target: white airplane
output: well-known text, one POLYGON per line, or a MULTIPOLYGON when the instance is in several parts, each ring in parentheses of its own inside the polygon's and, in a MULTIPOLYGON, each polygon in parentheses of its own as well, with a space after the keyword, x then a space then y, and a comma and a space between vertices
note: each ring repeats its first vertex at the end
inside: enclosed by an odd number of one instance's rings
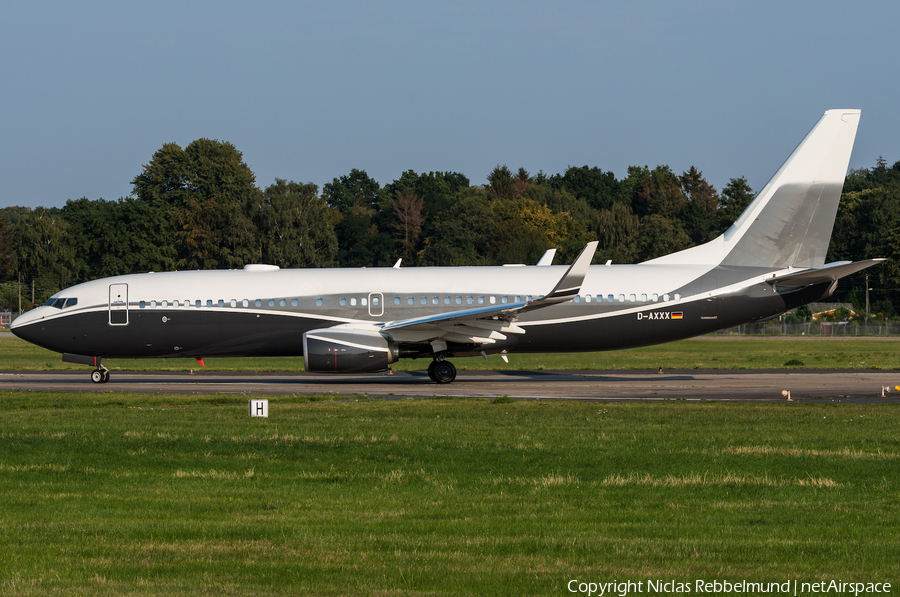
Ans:
POLYGON ((277 266, 250 264, 241 270, 150 273, 120 276, 79 284, 55 294, 46 304, 20 316, 11 325, 12 332, 25 340, 63 354, 62 361, 93 365, 92 380, 100 384, 110 379, 103 358, 162 358, 236 356, 303 356, 306 371, 343 373, 382 372, 400 358, 430 358, 429 377, 437 383, 453 382, 457 370, 447 358, 519 352, 565 352, 613 350, 668 342, 772 317, 833 294, 840 278, 879 263, 880 259, 825 264, 825 258, 859 120, 860 110, 830 110, 825 114, 740 217, 723 235, 705 244, 635 265, 590 265, 597 243, 590 242, 570 266, 549 266, 546 256, 538 266, 389 268, 280 270, 277 266))

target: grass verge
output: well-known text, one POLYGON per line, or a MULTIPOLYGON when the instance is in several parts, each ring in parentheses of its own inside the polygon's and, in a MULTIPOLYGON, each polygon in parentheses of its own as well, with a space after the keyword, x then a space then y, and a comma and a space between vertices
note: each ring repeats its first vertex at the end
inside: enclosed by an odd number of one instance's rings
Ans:
POLYGON ((245 396, 160 396, 106 393, 71 395, 0 392, 0 593, 17 595, 122 594, 212 595, 562 595, 571 579, 595 582, 630 579, 785 581, 831 579, 889 582, 900 578, 896 549, 900 516, 900 409, 895 406, 732 404, 596 404, 471 400, 325 401, 299 397, 270 397, 269 419, 249 419, 245 396))

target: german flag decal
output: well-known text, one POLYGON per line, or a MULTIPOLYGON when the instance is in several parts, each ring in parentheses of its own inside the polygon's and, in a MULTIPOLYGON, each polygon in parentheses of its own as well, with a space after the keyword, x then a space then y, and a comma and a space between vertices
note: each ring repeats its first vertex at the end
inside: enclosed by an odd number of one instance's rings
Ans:
POLYGON ((672 316, 671 314, 672 319, 679 319, 677 320, 683 319, 683 312, 672 312, 672 316))

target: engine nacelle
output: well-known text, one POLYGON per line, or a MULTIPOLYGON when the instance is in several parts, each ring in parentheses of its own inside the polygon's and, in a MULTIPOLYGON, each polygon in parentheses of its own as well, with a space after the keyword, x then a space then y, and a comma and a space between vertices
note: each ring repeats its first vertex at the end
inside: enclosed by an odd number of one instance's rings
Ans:
POLYGON ((329 328, 309 331, 303 334, 304 367, 306 371, 347 373, 356 372, 377 372, 387 370, 389 365, 399 359, 399 350, 397 345, 378 332, 343 328, 329 328))

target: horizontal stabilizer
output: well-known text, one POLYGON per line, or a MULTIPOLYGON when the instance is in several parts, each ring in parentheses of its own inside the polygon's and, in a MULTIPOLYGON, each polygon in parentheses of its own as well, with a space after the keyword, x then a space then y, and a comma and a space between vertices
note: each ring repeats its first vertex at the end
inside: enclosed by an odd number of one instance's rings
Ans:
POLYGON ((786 287, 801 287, 816 284, 835 281, 852 274, 885 261, 885 259, 872 259, 856 262, 836 262, 817 269, 810 269, 771 278, 766 280, 769 284, 786 287))

